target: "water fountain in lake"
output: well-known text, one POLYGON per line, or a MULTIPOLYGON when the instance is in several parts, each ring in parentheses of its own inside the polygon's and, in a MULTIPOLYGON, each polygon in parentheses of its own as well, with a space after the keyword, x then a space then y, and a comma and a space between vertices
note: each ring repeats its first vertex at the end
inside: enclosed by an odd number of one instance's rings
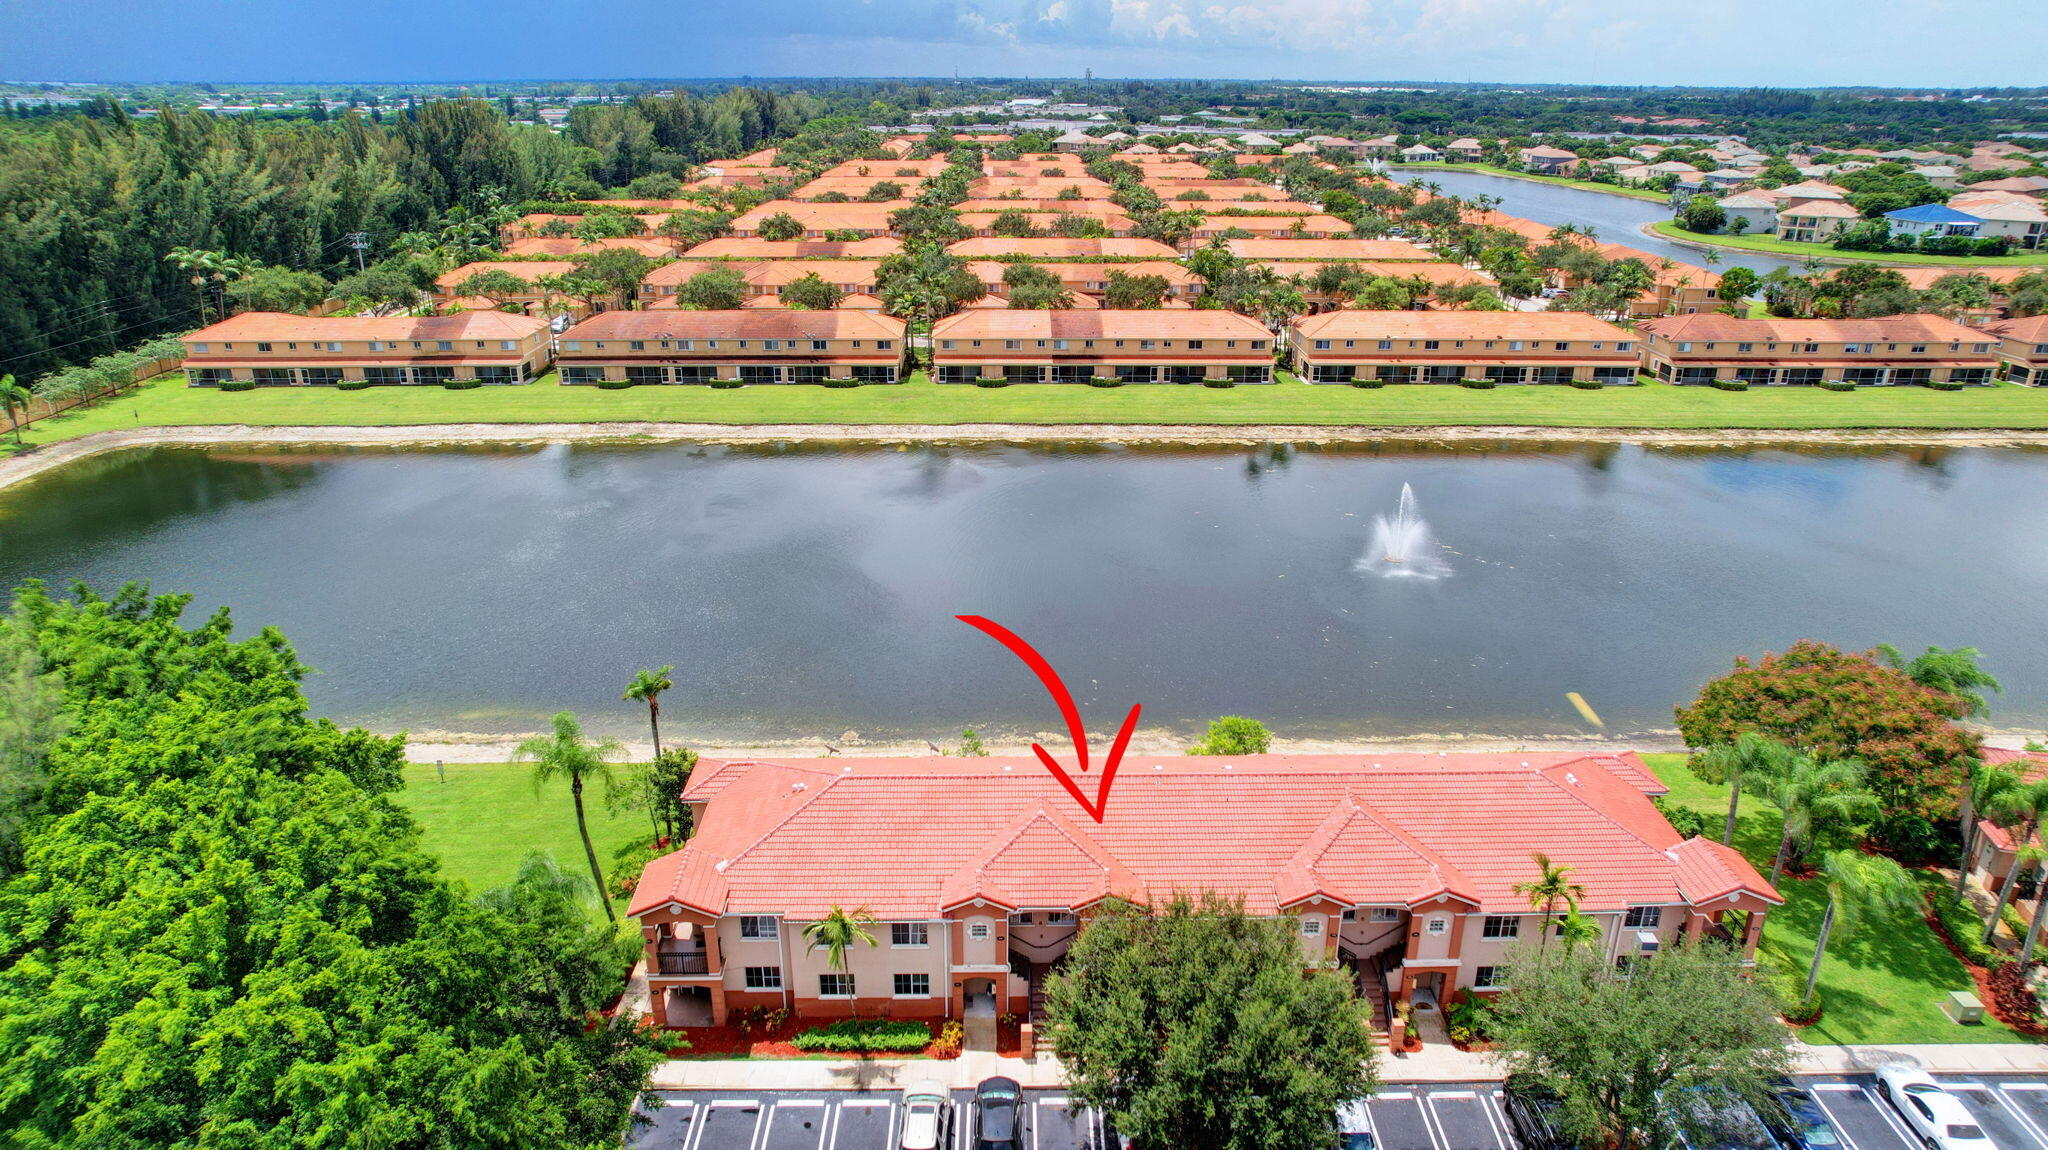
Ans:
POLYGON ((1420 516, 1412 488, 1404 482, 1395 514, 1391 517, 1376 514, 1370 546, 1354 565, 1354 569, 1388 578, 1438 579, 1450 574, 1450 567, 1443 559, 1426 521, 1420 516))

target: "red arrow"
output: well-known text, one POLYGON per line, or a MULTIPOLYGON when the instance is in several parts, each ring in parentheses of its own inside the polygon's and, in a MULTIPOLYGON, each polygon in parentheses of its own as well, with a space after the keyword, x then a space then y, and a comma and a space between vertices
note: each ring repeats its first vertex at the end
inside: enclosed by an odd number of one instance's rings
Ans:
MULTIPOLYGON (((962 615, 956 618, 990 635, 1023 661, 1036 675, 1051 695, 1067 724, 1075 749, 1079 772, 1085 774, 1089 769, 1088 740, 1072 696, 1055 670, 1035 649, 1008 629, 982 616, 962 615)), ((1104 765, 1092 803, 1067 771, 1038 743, 1031 747, 1043 765, 1089 815, 1100 824, 1104 819, 1107 796, 1140 714, 1141 705, 1133 705, 1117 734, 1104 765)))

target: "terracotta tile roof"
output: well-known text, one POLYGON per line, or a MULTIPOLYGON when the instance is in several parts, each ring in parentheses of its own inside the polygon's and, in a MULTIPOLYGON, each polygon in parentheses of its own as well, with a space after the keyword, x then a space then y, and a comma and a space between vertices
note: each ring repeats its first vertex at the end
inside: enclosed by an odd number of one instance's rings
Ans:
POLYGON ((1045 229, 1055 224, 1061 215, 1099 221, 1111 230, 1128 230, 1132 223, 1131 216, 1119 210, 1073 211, 1048 210, 1038 211, 1016 208, 1002 208, 985 211, 962 211, 957 213, 958 221, 970 231, 991 228, 1001 215, 1011 212, 1023 214, 1034 228, 1045 229))
POLYGON ((877 202, 813 203, 789 200, 768 201, 733 219, 731 226, 737 232, 755 231, 764 220, 779 214, 788 214, 810 230, 822 231, 848 229, 882 231, 887 229, 890 215, 914 204, 906 199, 877 202))
POLYGON ((1434 254, 1408 241, 1387 239, 1372 240, 1343 238, 1313 239, 1261 238, 1231 238, 1225 242, 1231 252, 1243 258, 1302 260, 1394 261, 1409 260, 1440 262, 1434 254))
MULTIPOLYGON (((2048 343, 2048 315, 2037 315, 1994 322, 1985 326, 1984 330, 2006 338, 2028 343, 2048 343)), ((1989 761, 1990 748, 1986 748, 1986 761, 1989 761)))
POLYGON ((1909 286, 1917 290, 1925 290, 1944 275, 1965 274, 1982 276, 1995 286, 2007 284, 2021 276, 2041 269, 2023 266, 1985 267, 1952 267, 1920 265, 1891 267, 1886 269, 1900 274, 1909 286))
POLYGON ((1908 314, 1869 319, 1834 319, 1738 318, 1711 312, 1646 319, 1638 328, 1675 341, 1806 342, 1986 342, 1985 334, 1933 314, 1908 314))
POLYGON ((1735 894, 1750 894, 1775 905, 1782 905, 1784 900, 1747 859, 1732 848, 1707 838, 1695 837, 1673 846, 1668 853, 1674 862, 1679 890, 1688 903, 1697 906, 1735 894))
MULTIPOLYGON (((1346 309, 1299 318, 1292 324, 1300 339, 1402 340, 1427 339, 1468 341, 1630 341, 1634 337, 1625 329, 1583 313, 1564 312, 1406 311, 1377 311, 1346 309)), ((1474 353, 1484 349, 1467 347, 1474 353)))
POLYGON ((680 338, 845 339, 901 339, 905 326, 902 320, 857 309, 821 311, 782 309, 763 311, 703 311, 678 309, 655 311, 614 311, 597 314, 562 333, 562 341, 680 338))
POLYGON ((550 255, 565 255, 594 252, 612 248, 624 248, 657 258, 669 256, 674 253, 674 245, 665 239, 638 237, 621 237, 586 241, 571 237, 529 237, 510 241, 502 250, 509 256, 550 255))
POLYGON ((416 317, 412 316, 376 317, 341 316, 313 317, 286 313, 244 312, 184 336, 187 342, 280 341, 337 341, 520 340, 548 327, 544 318, 482 309, 443 316, 416 317))
POLYGON ((688 249, 684 254, 693 259, 735 258, 757 260, 819 258, 880 258, 901 251, 901 240, 890 237, 872 237, 857 241, 820 241, 812 240, 772 241, 749 237, 721 237, 705 241, 688 249))
MULTIPOLYGON (((1351 264, 1368 275, 1402 278, 1420 276, 1440 285, 1476 283, 1490 285, 1496 281, 1487 273, 1451 263, 1411 262, 1386 263, 1356 262, 1351 264)), ((1331 263, 1348 261, 1300 261, 1252 260, 1247 263, 1268 267, 1280 275, 1310 277, 1331 263)))
POLYGON ((1126 761, 1103 823, 1089 821, 1035 760, 920 758, 701 763, 685 798, 707 804, 696 839, 645 869, 629 914, 676 903, 710 913, 778 913, 802 921, 835 906, 863 906, 882 918, 925 916, 976 898, 1014 908, 1074 908, 1110 892, 1143 899, 1203 888, 1242 897, 1257 914, 1321 893, 1343 903, 1413 903, 1444 892, 1492 911, 1527 912, 1527 901, 1512 888, 1532 874, 1531 852, 1546 852, 1585 886, 1588 911, 1683 901, 1686 892, 1740 887, 1776 899, 1749 864, 1709 847, 1684 846, 1621 758, 1567 754, 1346 756, 1138 757, 1126 761))
POLYGON ((563 275, 574 271, 577 265, 568 261, 524 260, 520 261, 477 261, 463 265, 437 277, 435 286, 443 292, 449 291, 472 275, 490 271, 503 271, 529 283, 543 275, 563 275))
POLYGON ((974 237, 955 242, 947 247, 949 252, 964 259, 985 259, 1014 254, 1036 259, 1067 259, 1112 257, 1120 259, 1177 259, 1179 254, 1175 249, 1156 241, 1131 237, 1111 238, 1082 238, 1038 237, 1030 238, 974 237))
POLYGON ((935 339, 1116 339, 1212 339, 1271 340, 1273 335, 1263 324, 1242 315, 1220 310, 1002 310, 967 310, 937 321, 932 332, 935 339))
POLYGON ((1861 219, 1861 213, 1851 205, 1843 201, 1828 199, 1792 199, 1781 205, 1778 210, 1781 216, 1809 216, 1818 218, 1861 219))

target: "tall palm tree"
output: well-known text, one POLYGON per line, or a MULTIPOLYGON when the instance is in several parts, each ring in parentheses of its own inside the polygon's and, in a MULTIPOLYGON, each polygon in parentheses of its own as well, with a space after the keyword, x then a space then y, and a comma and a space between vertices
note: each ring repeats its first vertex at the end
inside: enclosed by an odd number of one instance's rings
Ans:
POLYGON ((1597 942, 1602 932, 1597 919, 1581 913, 1576 902, 1570 902, 1567 907, 1566 913, 1557 920, 1557 934, 1568 952, 1580 944, 1589 944, 1597 942))
POLYGON ((520 743, 514 752, 515 761, 534 761, 533 781, 536 792, 558 777, 567 777, 579 832, 599 900, 609 920, 616 926, 616 916, 607 897, 600 867, 588 830, 583 797, 587 780, 596 780, 611 786, 613 782, 612 761, 620 756, 622 749, 614 739, 588 743, 572 711, 561 711, 551 719, 552 734, 532 737, 520 743))
MULTIPOLYGON (((863 907, 847 911, 835 905, 824 918, 807 924, 802 932, 810 951, 825 949, 828 969, 843 973, 847 971, 847 955, 856 944, 878 947, 878 941, 869 928, 876 925, 877 919, 863 907)), ((851 999, 856 1013, 858 1000, 856 995, 851 999)))
POLYGON ((15 376, 11 374, 0 375, 0 407, 4 407, 11 421, 17 446, 21 446, 21 417, 26 414, 32 395, 29 390, 17 384, 15 376))
POLYGON ((1885 916, 1919 904, 1917 888, 1909 874, 1894 860, 1847 848, 1828 852, 1821 867, 1829 900, 1817 933, 1816 944, 1805 988, 1805 998, 1812 999, 1829 935, 1839 921, 1843 934, 1849 934, 1863 915, 1871 914, 1885 916))
POLYGON ((1734 743, 1710 747, 1699 755, 1696 773, 1709 782, 1726 782, 1730 787, 1730 799, 1724 826, 1723 845, 1731 845, 1744 781, 1761 783, 1783 774, 1790 763, 1798 758, 1798 753, 1786 745, 1754 731, 1742 732, 1734 743))
POLYGON ((1986 688, 1995 693, 2002 693, 2001 683, 1977 664, 1982 652, 1970 647, 1947 649, 1931 646, 1922 654, 1909 660, 1905 659, 1898 648, 1890 644, 1880 644, 1877 650, 1887 664, 1906 673, 1915 683, 1958 698, 1967 704, 1966 716, 1988 714, 1988 704, 1980 690, 1986 688))
POLYGON ((659 710, 659 695, 674 686, 670 676, 673 670, 673 665, 665 665, 657 670, 640 669, 629 683, 622 696, 622 700, 643 702, 648 706, 653 744, 653 753, 657 758, 661 753, 658 722, 659 710))
POLYGON ((1539 936, 1539 949, 1546 947, 1552 920, 1557 903, 1562 900, 1574 906, 1586 896, 1583 885, 1571 880, 1572 868, 1555 865, 1546 853, 1536 852, 1531 855, 1539 870, 1538 878, 1514 884, 1513 890, 1527 898, 1532 908, 1540 909, 1543 915, 1542 932, 1539 936))
MULTIPOLYGON (((1983 810, 1987 818, 2001 826, 2018 828, 2012 838, 2017 852, 2032 849, 2043 815, 2048 813, 2048 778, 2022 783, 1997 797, 1983 810)), ((1997 904, 1990 918, 1984 937, 1987 944, 1993 938, 2001 921, 2004 908, 2009 903, 2022 870, 2021 861, 2016 857, 2001 887, 1997 904)))
POLYGON ((1798 844, 1811 838, 1816 829, 1875 818, 1881 813, 1877 800, 1864 788, 1864 767, 1854 760, 1817 760, 1802 754, 1787 763, 1782 773, 1768 780, 1763 789, 1783 813, 1780 842, 1771 876, 1773 884, 1781 877, 1798 844))
POLYGON ((224 257, 222 253, 210 250, 178 246, 166 253, 164 259, 177 267, 180 272, 184 273, 198 296, 200 324, 205 324, 208 298, 207 286, 219 271, 224 257))
POLYGON ((1962 848, 1957 869, 1955 892, 1957 898, 1963 898, 1970 869, 1978 847, 1980 818, 1979 814, 1996 808, 2023 783, 2022 777, 2016 772, 2005 767, 1988 765, 1975 758, 1966 761, 1966 777, 1959 814, 1959 836, 1962 848))
POLYGON ((2023 865, 2041 869, 2043 873, 2037 874, 2037 891, 2030 924, 2022 949, 2021 962, 2023 966, 2031 961, 2040 937, 2044 917, 2048 917, 2043 911, 2048 911, 2048 850, 2033 846, 2024 846, 2017 852, 2014 865, 2016 869, 2023 865))

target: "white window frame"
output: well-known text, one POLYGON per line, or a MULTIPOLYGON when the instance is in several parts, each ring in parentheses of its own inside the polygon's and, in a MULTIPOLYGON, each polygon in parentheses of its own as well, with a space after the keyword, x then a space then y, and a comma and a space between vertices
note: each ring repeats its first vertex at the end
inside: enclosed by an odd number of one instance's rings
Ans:
POLYGON ((1487 915, 1483 917, 1481 940, 1496 941, 1505 941, 1519 938, 1520 915, 1487 915))
POLYGON ((890 926, 891 936, 891 947, 903 949, 929 948, 929 925, 923 922, 892 922, 890 926))
POLYGON ((968 938, 978 940, 985 940, 993 936, 992 925, 986 922, 969 923, 967 934, 968 938))
POLYGON ((828 972, 819 974, 819 998, 824 999, 852 999, 856 997, 857 990, 854 975, 847 972, 828 972), (839 980, 844 980, 844 992, 827 990, 827 985, 837 985, 839 980))
POLYGON ((923 972, 897 972, 892 975, 892 999, 922 999, 931 997, 930 974, 923 972), (923 991, 899 989, 905 980, 919 980, 925 981, 923 991))
POLYGON ((743 982, 745 989, 752 991, 783 990, 783 980, 782 969, 778 964, 768 966, 747 966, 743 968, 743 982))
POLYGON ((1432 936, 1440 936, 1446 934, 1449 928, 1449 920, 1446 916, 1436 915, 1427 919, 1425 923, 1425 934, 1432 936))
POLYGON ((780 939, 779 920, 773 916, 761 915, 740 915, 739 920, 739 937, 744 940, 774 941, 780 939))
POLYGON ((1635 930, 1655 930, 1661 927, 1663 907, 1659 905, 1631 905, 1626 911, 1623 924, 1624 929, 1635 930), (1649 921, 1643 921, 1646 915, 1649 921))

